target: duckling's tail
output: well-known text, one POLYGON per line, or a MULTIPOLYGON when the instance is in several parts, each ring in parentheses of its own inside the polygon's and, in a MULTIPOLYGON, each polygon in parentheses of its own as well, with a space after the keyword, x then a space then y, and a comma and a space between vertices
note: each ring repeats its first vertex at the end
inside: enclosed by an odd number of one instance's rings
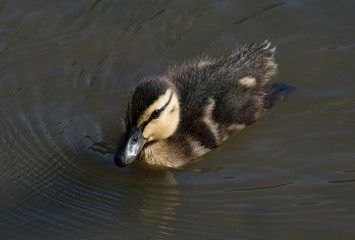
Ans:
POLYGON ((281 82, 277 82, 279 83, 275 83, 272 85, 269 93, 265 93, 263 97, 264 104, 264 108, 268 109, 272 108, 275 104, 276 103, 282 100, 286 97, 297 88, 294 87, 281 82))

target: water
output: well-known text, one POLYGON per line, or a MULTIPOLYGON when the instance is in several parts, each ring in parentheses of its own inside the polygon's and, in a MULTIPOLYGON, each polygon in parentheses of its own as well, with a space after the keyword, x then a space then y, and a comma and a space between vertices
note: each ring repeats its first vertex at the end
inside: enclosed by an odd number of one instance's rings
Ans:
POLYGON ((355 137, 354 57, 355 53, 355 2, 351 1, 198 1, 62 1, 58 2, 13 0, 0 2, 0 239, 245 239, 352 239, 355 235, 355 137), (265 119, 233 137, 218 149, 202 157, 200 161, 182 171, 160 172, 130 168, 118 169, 113 162, 113 154, 119 139, 129 91, 141 77, 160 73, 168 65, 181 63, 184 59, 204 53, 215 56, 227 53, 238 45, 269 39, 277 48, 277 58, 280 70, 276 80, 296 86, 297 90, 285 101, 275 107, 265 119))

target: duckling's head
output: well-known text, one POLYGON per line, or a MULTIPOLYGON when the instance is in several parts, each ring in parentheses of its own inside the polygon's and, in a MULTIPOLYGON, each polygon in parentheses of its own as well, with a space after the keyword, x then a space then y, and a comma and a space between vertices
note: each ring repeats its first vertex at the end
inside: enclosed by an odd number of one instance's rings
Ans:
POLYGON ((149 144, 166 139, 174 134, 178 126, 180 119, 180 110, 178 94, 175 88, 167 78, 163 77, 154 77, 143 80, 134 90, 131 95, 127 111, 127 128, 125 137, 121 146, 115 155, 115 162, 119 167, 123 167, 134 162, 137 158, 144 147, 149 144))

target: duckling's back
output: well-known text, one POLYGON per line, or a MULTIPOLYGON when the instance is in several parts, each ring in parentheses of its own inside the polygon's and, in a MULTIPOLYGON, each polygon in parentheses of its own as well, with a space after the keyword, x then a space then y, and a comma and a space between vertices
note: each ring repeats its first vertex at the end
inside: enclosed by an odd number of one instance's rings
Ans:
POLYGON ((244 47, 234 52, 230 55, 215 59, 204 57, 192 60, 180 67, 171 68, 167 73, 168 77, 175 86, 179 94, 181 117, 180 125, 176 136, 183 136, 184 140, 188 134, 190 141, 190 146, 196 146, 200 150, 194 152, 203 152, 216 147, 232 134, 259 119, 265 111, 264 102, 266 89, 269 85, 269 80, 277 72, 277 66, 274 59, 275 48, 270 48, 270 43, 267 41, 259 45, 254 44, 248 47, 244 47))

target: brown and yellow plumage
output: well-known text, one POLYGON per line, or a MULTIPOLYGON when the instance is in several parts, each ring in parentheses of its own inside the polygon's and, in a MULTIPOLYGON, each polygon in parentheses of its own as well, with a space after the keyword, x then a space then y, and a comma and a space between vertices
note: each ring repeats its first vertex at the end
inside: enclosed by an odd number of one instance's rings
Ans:
POLYGON ((127 124, 126 136, 115 156, 115 161, 118 166, 123 166, 134 163, 156 168, 168 167, 179 168, 220 145, 231 135, 256 121, 263 116, 265 111, 272 106, 276 98, 292 90, 292 88, 285 84, 271 86, 270 79, 275 75, 277 68, 274 58, 275 48, 271 48, 269 41, 260 44, 256 44, 236 50, 229 55, 214 59, 206 57, 193 59, 180 66, 171 67, 164 74, 147 78, 140 82, 133 91, 128 104, 126 124, 127 124))

